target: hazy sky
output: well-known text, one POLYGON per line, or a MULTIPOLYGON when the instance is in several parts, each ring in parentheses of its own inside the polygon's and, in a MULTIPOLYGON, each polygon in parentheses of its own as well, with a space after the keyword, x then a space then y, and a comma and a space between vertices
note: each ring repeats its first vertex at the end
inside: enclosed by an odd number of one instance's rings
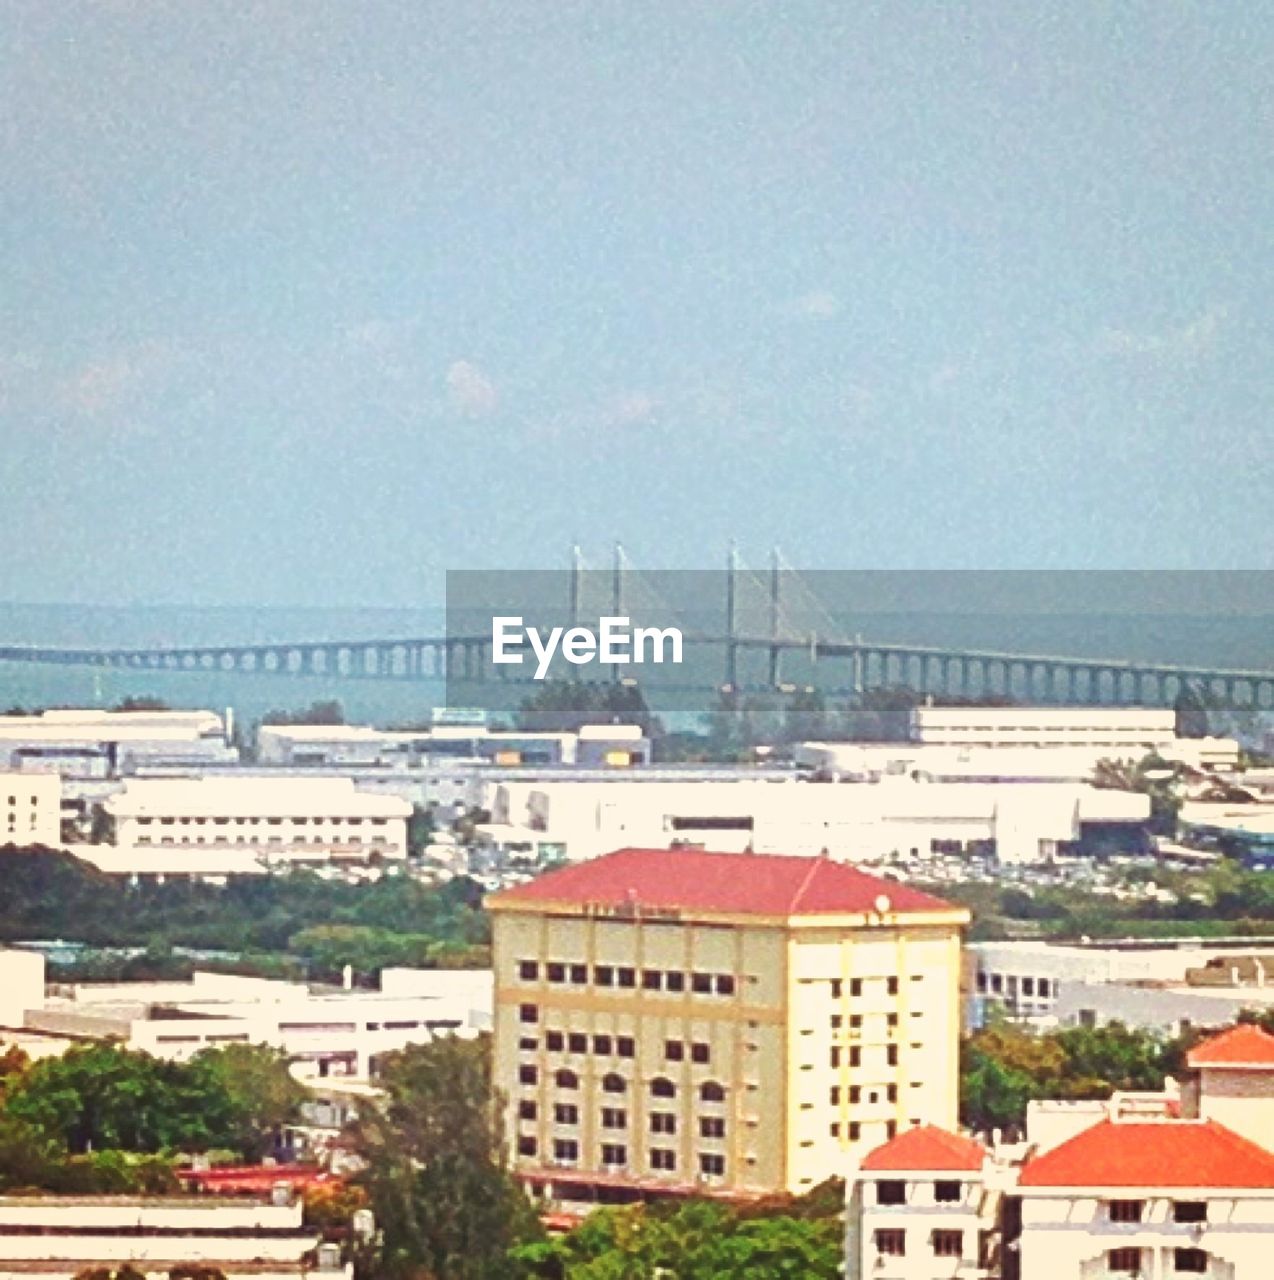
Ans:
POLYGON ((0 5, 0 137, 4 210, 0 335, 1 596, 11 599, 413 603, 440 596, 444 568, 559 567, 576 540, 598 561, 616 537, 644 567, 716 567, 732 536, 754 564, 776 540, 794 564, 821 567, 1271 567, 1273 9, 1267 5, 1156 3, 944 6, 634 0, 399 0, 395 3, 8 0, 0 5))

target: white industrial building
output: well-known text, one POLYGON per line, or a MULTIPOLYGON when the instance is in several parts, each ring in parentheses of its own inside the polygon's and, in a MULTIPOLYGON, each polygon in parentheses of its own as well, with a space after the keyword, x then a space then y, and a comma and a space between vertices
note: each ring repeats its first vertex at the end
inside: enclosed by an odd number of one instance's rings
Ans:
POLYGON ((142 1272, 165 1274, 175 1267, 211 1267, 231 1280, 292 1280, 299 1276, 348 1277, 353 1270, 341 1261, 340 1246, 323 1246, 321 1231, 304 1225, 302 1199, 289 1190, 282 1170, 277 1191, 267 1198, 228 1198, 221 1196, 0 1196, 0 1280, 28 1280, 34 1274, 53 1280, 67 1280, 95 1268, 115 1269, 129 1263, 142 1272))
POLYGON ((363 791, 348 777, 280 778, 218 774, 197 778, 134 778, 105 800, 103 807, 115 826, 112 843, 75 846, 74 853, 109 873, 133 875, 181 875, 215 877, 260 873, 288 866, 344 866, 405 859, 407 852, 407 824, 412 804, 399 796, 363 791))
POLYGON ((55 847, 60 843, 62 787, 60 777, 55 773, 28 773, 10 771, 0 773, 0 845, 55 847))
POLYGON ((447 1034, 472 1035, 491 1028, 494 996, 490 971, 386 970, 380 991, 312 988, 308 984, 198 971, 190 982, 75 985, 68 995, 53 996, 24 1011, 25 1027, 54 1034, 111 1039, 161 1058, 185 1061, 204 1049, 236 1044, 267 1044, 287 1054, 299 1076, 370 1078, 376 1057, 447 1034))
POLYGON ((239 755, 230 742, 230 729, 220 715, 207 710, 105 711, 90 709, 52 709, 36 715, 0 715, 0 768, 55 772, 71 778, 105 778, 126 774, 150 763, 163 762, 196 766, 237 761, 239 755))
POLYGON ((263 725, 258 732, 258 760, 270 765, 413 767, 441 759, 487 761, 500 765, 575 765, 622 768, 650 763, 650 743, 637 725, 584 725, 576 732, 541 732, 488 729, 474 726, 438 725, 422 730, 385 730, 363 725, 263 725))
POLYGON ((648 783, 637 786, 569 782, 505 783, 494 788, 490 822, 479 830, 490 845, 543 858, 589 859, 617 847, 701 846, 722 850, 827 855, 845 861, 874 861, 993 850, 1003 862, 1033 862, 1053 856, 1083 836, 1085 827, 1101 824, 1137 832, 1150 816, 1147 796, 1074 784, 1003 784, 925 783, 902 777, 869 785, 758 781, 749 780, 648 783))
POLYGON ((1173 1035, 1188 1026, 1217 1027, 1231 1023, 1243 1010, 1274 1006, 1274 949, 1236 940, 1230 944, 1202 946, 1197 941, 1161 945, 1104 943, 1072 944, 1029 941, 977 942, 968 947, 972 1007, 969 1020, 977 1025, 992 1012, 1039 1026, 1068 1025, 1098 1025, 1114 1022, 1173 1035))

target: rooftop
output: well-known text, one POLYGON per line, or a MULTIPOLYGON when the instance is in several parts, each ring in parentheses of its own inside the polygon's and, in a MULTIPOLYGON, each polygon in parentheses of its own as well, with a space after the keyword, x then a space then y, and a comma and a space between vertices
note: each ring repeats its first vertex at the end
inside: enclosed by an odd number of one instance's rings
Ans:
POLYGON ((1050 1151, 1027 1162, 1019 1180, 1022 1187, 1086 1187, 1229 1189, 1245 1188, 1274 1190, 1274 1155, 1214 1121, 1177 1121, 1115 1122, 1107 1120, 1089 1128, 1050 1151))
POLYGON ((982 1169, 987 1153, 979 1142, 931 1125, 922 1125, 905 1131, 869 1153, 862 1163, 862 1170, 874 1172, 976 1171, 982 1169))
POLYGON ((1245 1067, 1274 1068, 1274 1036, 1257 1026, 1245 1024, 1234 1027, 1204 1041, 1188 1053, 1187 1062, 1190 1067, 1245 1067))
POLYGON ((811 857, 629 848, 546 874, 529 883, 495 894, 487 903, 492 906, 551 903, 637 909, 698 910, 737 915, 788 916, 954 912, 967 916, 964 910, 908 886, 881 879, 825 857, 811 857))

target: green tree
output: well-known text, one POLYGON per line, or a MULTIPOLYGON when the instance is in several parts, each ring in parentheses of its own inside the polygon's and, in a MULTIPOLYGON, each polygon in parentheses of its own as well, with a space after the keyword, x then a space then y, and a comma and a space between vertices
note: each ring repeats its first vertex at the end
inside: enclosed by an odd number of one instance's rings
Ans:
POLYGON ((365 1273, 386 1278, 429 1276, 434 1280, 501 1280, 523 1274, 509 1256, 512 1247, 540 1238, 541 1230, 528 1200, 506 1169, 497 1102, 492 1083, 490 1037, 471 1040, 447 1037, 388 1056, 381 1076, 386 1099, 380 1108, 363 1109, 354 1130, 355 1149, 367 1164, 363 1177, 381 1233, 379 1253, 365 1273))
POLYGON ((267 712, 260 722, 264 725, 328 725, 333 726, 345 724, 345 716, 342 703, 334 699, 314 701, 308 708, 295 711, 276 709, 267 712))
POLYGON ((291 1076, 284 1053, 265 1045, 232 1044, 200 1051, 191 1062, 192 1072, 203 1081, 208 1096, 227 1099, 224 1129, 217 1136, 218 1143, 237 1151, 249 1160, 257 1160, 269 1154, 280 1138, 282 1129, 296 1120, 307 1093, 303 1086, 291 1076))

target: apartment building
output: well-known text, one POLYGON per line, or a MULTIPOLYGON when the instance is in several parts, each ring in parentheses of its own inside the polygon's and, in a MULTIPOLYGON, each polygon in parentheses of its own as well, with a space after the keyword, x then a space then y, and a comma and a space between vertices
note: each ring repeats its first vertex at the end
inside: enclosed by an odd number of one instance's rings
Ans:
POLYGON ((0 845, 56 847, 60 841, 62 786, 57 773, 30 773, 7 771, 0 773, 0 845))
POLYGON ((842 1170, 849 1153, 868 1150, 909 1126, 955 1123, 961 937, 969 913, 925 894, 823 858, 627 848, 491 896, 496 980, 495 1067, 518 1174, 548 1202, 613 1201, 696 1192, 741 1197, 807 1189, 842 1170))
POLYGON ((986 1148, 975 1140, 931 1126, 921 1126, 902 1133, 867 1155, 848 1185, 846 1280, 987 1280, 998 1275, 997 1229, 1003 1181, 986 1148))
POLYGON ((345 865, 405 858, 410 802, 398 796, 359 790, 352 779, 215 775, 196 778, 132 778, 102 806, 115 824, 111 845, 78 845, 74 852, 109 872, 136 875, 206 875, 257 874, 286 865, 345 865))
POLYGON ((1267 1280, 1274 1241, 1274 1154, 1216 1122, 1201 1119, 1136 1121, 1107 1119, 1024 1164, 1016 1187, 1016 1212, 1006 1230, 1004 1280, 1087 1280, 1091 1277, 1155 1280, 1189 1276, 1220 1280, 1267 1280))

